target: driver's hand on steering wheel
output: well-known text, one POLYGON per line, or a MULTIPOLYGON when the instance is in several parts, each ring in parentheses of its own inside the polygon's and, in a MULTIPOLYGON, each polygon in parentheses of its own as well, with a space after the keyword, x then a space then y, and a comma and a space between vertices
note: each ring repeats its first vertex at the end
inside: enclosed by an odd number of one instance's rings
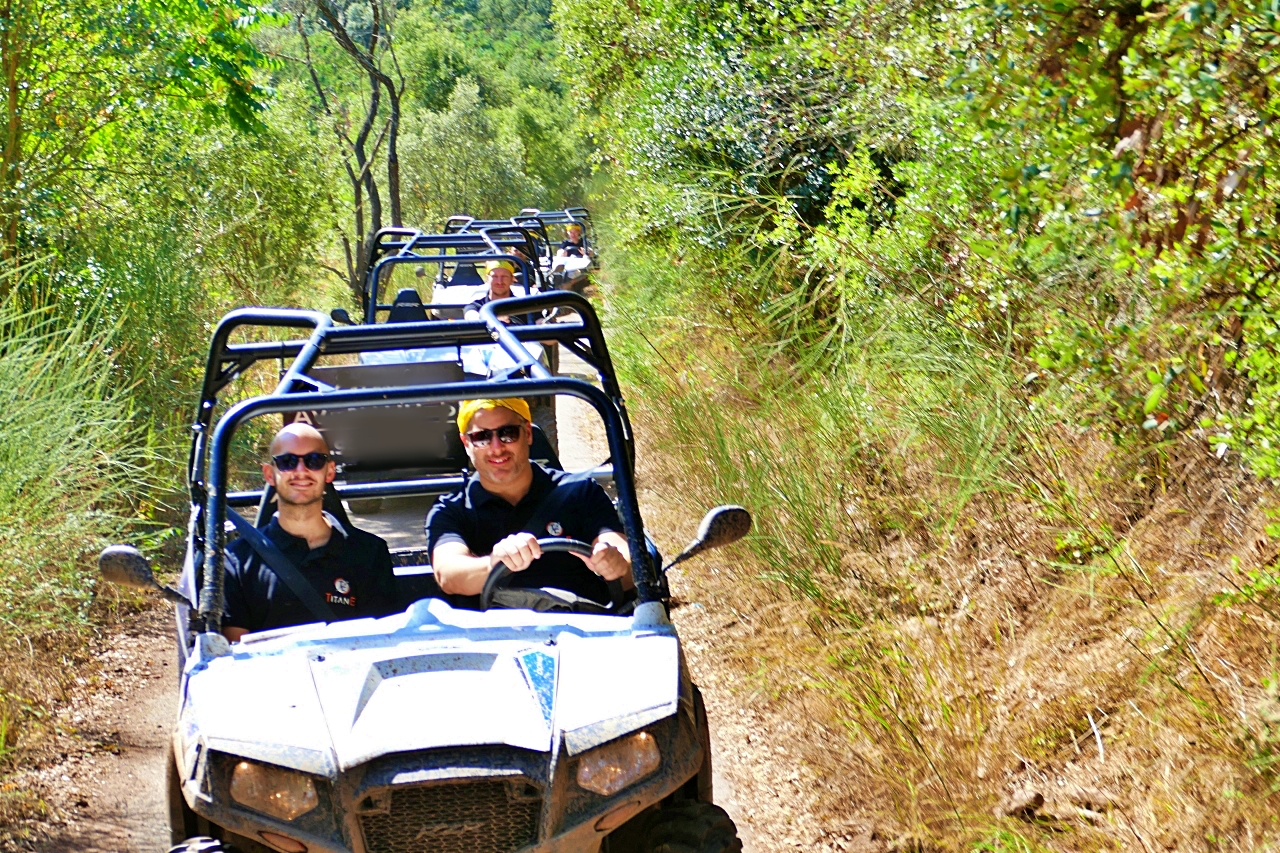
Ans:
POLYGON ((631 570, 631 565, 618 548, 604 541, 597 541, 593 547, 592 557, 587 557, 575 552, 574 555, 583 561, 591 571, 607 581, 618 580, 630 574, 631 570))
POLYGON ((517 572, 525 570, 537 559, 542 556, 542 551, 533 533, 521 532, 506 537, 498 542, 494 547, 489 558, 489 566, 490 572, 500 562, 505 564, 510 571, 517 572))

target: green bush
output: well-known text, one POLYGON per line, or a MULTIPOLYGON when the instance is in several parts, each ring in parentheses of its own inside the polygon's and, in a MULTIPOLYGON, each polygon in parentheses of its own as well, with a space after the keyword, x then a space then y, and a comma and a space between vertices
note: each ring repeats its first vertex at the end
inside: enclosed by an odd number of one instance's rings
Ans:
POLYGON ((860 345, 843 328, 850 313, 879 311, 892 301, 914 301, 935 327, 1007 356, 1008 377, 1072 423, 1099 427, 1123 445, 1155 447, 1180 433, 1242 454, 1257 475, 1280 472, 1276 274, 1276 188, 1266 169, 1276 159, 1275 9, 1251 1, 1181 7, 1048 2, 910 5, 874 0, 833 0, 787 7, 751 2, 734 6, 640 2, 609 6, 562 0, 556 4, 568 70, 581 104, 597 113, 593 125, 629 237, 663 247, 671 236, 738 256, 732 290, 742 313, 762 312, 782 322, 769 334, 782 343, 823 341, 833 351, 860 345), (786 273, 761 275, 756 270, 772 257, 784 258, 786 273))

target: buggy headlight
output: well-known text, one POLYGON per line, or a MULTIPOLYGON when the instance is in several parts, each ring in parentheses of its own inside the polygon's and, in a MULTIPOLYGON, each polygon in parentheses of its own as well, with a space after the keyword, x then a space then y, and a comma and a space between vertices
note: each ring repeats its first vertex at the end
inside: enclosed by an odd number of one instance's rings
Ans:
POLYGON ((576 778, 578 786, 604 796, 611 796, 633 783, 650 775, 658 769, 661 763, 661 757, 656 740, 649 732, 640 732, 623 738, 589 752, 579 761, 576 778))
POLYGON ((319 801, 314 782, 304 774, 282 768, 248 761, 240 761, 233 770, 230 786, 230 795, 233 800, 249 808, 286 821, 290 821, 316 808, 319 801))

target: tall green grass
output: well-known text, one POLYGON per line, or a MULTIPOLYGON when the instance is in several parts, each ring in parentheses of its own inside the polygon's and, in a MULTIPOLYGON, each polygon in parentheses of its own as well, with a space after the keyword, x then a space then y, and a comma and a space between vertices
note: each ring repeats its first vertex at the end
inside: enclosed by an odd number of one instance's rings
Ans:
MULTIPOLYGON (((691 470, 690 485, 704 501, 734 500, 752 508, 758 525, 750 546, 773 578, 797 592, 854 613, 866 608, 849 600, 831 601, 817 575, 844 579, 875 592, 881 582, 859 574, 844 558, 851 550, 872 551, 899 532, 944 537, 973 497, 1013 490, 1017 443, 1029 414, 1008 385, 1008 365, 996 354, 985 352, 906 303, 886 302, 880 312, 845 317, 845 335, 858 339, 858 347, 829 347, 823 342, 781 355, 768 327, 731 325, 713 301, 681 294, 691 275, 688 265, 672 266, 638 252, 612 262, 611 275, 629 284, 611 291, 609 306, 620 368, 631 385, 643 389, 643 404, 654 421, 663 423, 662 450, 678 455, 691 470)), ((913 596, 906 588, 889 593, 913 596)))
POLYGON ((62 326, 43 313, 21 313, 0 305, 0 503, 0 568, 8 594, 0 605, 0 626, 17 635, 59 629, 83 621, 94 588, 87 555, 111 536, 119 534, 127 520, 123 511, 144 487, 138 437, 131 418, 126 390, 112 386, 114 372, 103 341, 92 341, 83 325, 62 326))
MULTIPOLYGON (((750 270, 739 279, 725 252, 701 258, 688 246, 666 252, 641 244, 607 253, 606 321, 651 476, 661 478, 662 501, 689 516, 721 502, 743 503, 757 524, 719 580, 690 580, 707 603, 751 614, 753 646, 719 650, 742 659, 745 677, 772 696, 810 695, 790 708, 846 735, 834 751, 823 740, 806 755, 833 790, 830 801, 843 821, 851 805, 918 840, 899 849, 1100 849, 1128 844, 1133 831, 1158 834, 1175 847, 1210 834, 1240 840, 1274 825, 1276 810, 1256 771, 1268 729, 1257 717, 1259 686, 1274 670, 1274 626, 1271 608, 1218 609, 1212 596, 1224 575, 1217 555, 1237 553, 1250 572, 1275 559, 1257 550, 1259 492, 1193 446, 1125 445, 1080 425, 1067 401, 1040 400, 1021 386, 1023 372, 997 342, 976 340, 925 303, 871 291, 816 306, 812 293, 752 306, 725 284, 774 274, 750 270), (1138 815, 1032 824, 993 814, 1013 785, 1040 785, 1045 773, 1118 792, 1138 815), (1193 755, 1203 778, 1132 792, 1126 778, 1166 778, 1193 755), (1107 763, 1088 761, 1093 727, 1106 711, 1107 763), (1177 822, 1143 818, 1143 814, 1179 813, 1177 822)), ((1055 814, 1075 815, 1072 803, 1058 801, 1055 814)))
POLYGON ((74 674, 65 665, 79 654, 82 633, 90 624, 96 589, 93 567, 97 549, 121 535, 144 488, 145 434, 134 425, 127 388, 120 388, 109 351, 111 330, 90 329, 82 322, 66 323, 52 312, 24 310, 12 299, 0 305, 0 589, 0 727, 7 741, 0 749, 9 749, 29 716, 38 716, 74 674))

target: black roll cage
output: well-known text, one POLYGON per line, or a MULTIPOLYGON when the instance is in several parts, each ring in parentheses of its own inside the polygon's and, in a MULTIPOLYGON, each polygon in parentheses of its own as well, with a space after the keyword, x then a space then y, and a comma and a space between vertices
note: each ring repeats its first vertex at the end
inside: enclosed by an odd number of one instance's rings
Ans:
POLYGON ((483 232, 492 233, 519 231, 529 234, 534 245, 534 254, 530 256, 550 259, 553 255, 550 237, 544 225, 540 221, 527 219, 517 222, 514 218, 506 220, 480 220, 465 216, 455 215, 446 220, 442 230, 446 235, 464 235, 483 232))
MULTIPOLYGON (((231 443, 236 430, 253 417, 318 409, 337 410, 457 401, 476 397, 570 395, 588 402, 604 420, 620 514, 632 555, 633 575, 640 602, 663 600, 664 583, 646 548, 634 477, 634 438, 598 317, 588 300, 570 291, 552 292, 491 302, 481 308, 479 321, 435 321, 337 327, 321 312, 288 309, 248 308, 231 311, 215 327, 194 425, 188 476, 193 515, 189 553, 203 555, 203 575, 197 608, 205 631, 219 631, 223 613, 225 576, 224 553, 227 506, 256 503, 262 492, 229 494, 226 487, 231 443), (478 381, 348 390, 338 390, 306 375, 321 356, 447 345, 490 344, 496 341, 517 365, 504 376, 478 381), (219 393, 256 362, 277 359, 290 361, 273 393, 242 401, 229 408, 214 422, 219 393), (552 376, 525 347, 523 342, 555 339, 599 373, 600 389, 583 380, 552 376), (230 343, 230 335, 239 328, 312 329, 306 340, 230 343), (578 320, 538 326, 507 326, 497 316, 554 309, 563 308, 577 315, 578 320)), ((361 484, 351 493, 369 497, 436 493, 458 485, 455 476, 361 484)))
POLYGON ((547 225, 551 224, 560 225, 579 225, 583 227, 586 245, 590 247, 595 245, 596 237, 593 223, 589 211, 584 207, 572 207, 561 210, 545 211, 534 208, 527 208, 523 209, 511 219, 513 223, 527 227, 530 221, 537 221, 545 234, 547 225))
POLYGON ((441 232, 446 235, 474 233, 484 230, 495 229, 520 229, 536 233, 544 243, 549 245, 550 239, 543 222, 536 217, 520 216, 504 219, 478 219, 465 215, 454 215, 446 219, 441 232))
POLYGON ((527 229, 505 223, 472 231, 447 234, 428 234, 414 229, 398 228, 385 228, 377 232, 372 243, 363 296, 363 323, 375 324, 378 311, 389 311, 393 305, 377 302, 378 287, 386 270, 394 264, 439 265, 441 277, 446 264, 481 264, 497 260, 508 260, 521 271, 526 295, 531 292, 535 283, 541 288, 543 284, 542 270, 532 259, 538 256, 536 240, 527 229), (514 253, 510 249, 519 249, 530 261, 514 253))

